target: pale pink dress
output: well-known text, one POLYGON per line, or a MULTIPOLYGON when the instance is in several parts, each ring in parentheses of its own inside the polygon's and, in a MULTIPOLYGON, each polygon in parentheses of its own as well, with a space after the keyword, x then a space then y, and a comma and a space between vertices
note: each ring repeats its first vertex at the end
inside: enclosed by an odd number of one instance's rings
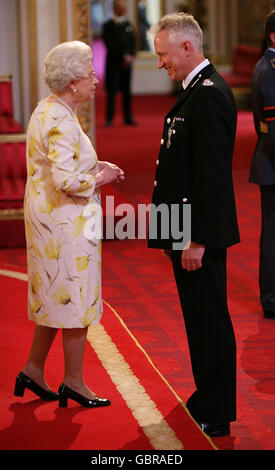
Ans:
MULTIPOLYGON (((93 203, 100 206, 100 192, 95 187, 95 174, 97 170, 97 155, 88 137, 83 131, 76 116, 71 110, 58 103, 52 103, 42 100, 32 114, 27 131, 27 178, 24 207, 27 247, 28 275, 29 284, 28 291, 28 317, 37 324, 57 328, 83 328, 99 322, 102 315, 101 282, 101 241, 87 238, 84 228, 88 218, 83 211, 87 205, 93 203)), ((90 210, 89 216, 94 217, 90 210)))

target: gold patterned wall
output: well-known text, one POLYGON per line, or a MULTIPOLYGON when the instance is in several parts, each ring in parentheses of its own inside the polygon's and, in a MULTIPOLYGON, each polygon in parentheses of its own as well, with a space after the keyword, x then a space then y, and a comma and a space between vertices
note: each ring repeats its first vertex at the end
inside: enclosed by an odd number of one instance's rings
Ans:
MULTIPOLYGON (((73 0, 73 7, 74 29, 74 39, 84 42, 89 45, 91 45, 91 33, 90 10, 90 0, 73 0)), ((90 135, 91 133, 90 127, 91 125, 91 102, 86 102, 78 107, 78 117, 81 125, 84 131, 85 132, 90 135)))
POLYGON ((264 34, 263 30, 263 26, 265 17, 271 9, 275 8, 274 1, 266 0, 259 0, 255 1, 247 0, 239 0, 239 42, 245 44, 261 47, 262 46, 264 34))
POLYGON ((177 11, 184 11, 184 12, 192 14, 197 20, 202 28, 203 30, 207 24, 207 20, 208 2, 207 0, 183 0, 177 3, 177 11))
POLYGON ((209 18, 209 0, 182 0, 177 3, 177 11, 181 11, 187 13, 189 13, 193 15, 200 25, 204 33, 204 47, 206 53, 208 49, 208 37, 207 33, 209 18))

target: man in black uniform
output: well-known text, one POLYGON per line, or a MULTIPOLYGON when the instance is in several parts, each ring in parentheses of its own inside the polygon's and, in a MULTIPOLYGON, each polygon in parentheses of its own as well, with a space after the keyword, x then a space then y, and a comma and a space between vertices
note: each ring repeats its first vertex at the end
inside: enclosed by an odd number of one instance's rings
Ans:
POLYGON ((260 247, 260 271, 259 275, 260 297, 265 318, 275 318, 275 9, 266 17, 265 24, 265 35, 268 46, 262 57, 256 65, 253 73, 252 84, 253 111, 255 127, 258 137, 250 172, 250 181, 259 185, 261 194, 261 201, 262 221, 260 247))
POLYGON ((107 94, 106 125, 111 125, 114 115, 115 97, 117 92, 121 91, 123 96, 123 111, 125 125, 136 125, 132 115, 131 104, 131 86, 132 64, 136 49, 135 40, 135 34, 132 24, 125 18, 126 6, 124 0, 114 0, 114 19, 107 21, 103 27, 103 37, 107 50, 105 73, 105 83, 107 94))
MULTIPOLYGON (((239 237, 232 178, 232 160, 236 128, 236 107, 232 92, 224 80, 204 56, 202 47, 203 39, 201 28, 191 15, 176 13, 164 17, 152 28, 159 69, 165 68, 172 81, 181 81, 183 87, 175 103, 166 116, 157 165, 152 202, 153 206, 178 207, 181 215, 186 206, 191 204, 191 238, 184 248, 178 246, 178 238, 173 235, 175 222, 170 209, 170 231, 165 239, 161 237, 159 224, 151 213, 150 218, 148 246, 154 248, 162 248, 170 253, 185 323, 196 390, 186 403, 190 413, 208 435, 217 437, 230 434, 230 422, 236 420, 236 351, 235 338, 227 304, 226 271, 226 248, 239 242, 239 237)), ((178 228, 184 233, 184 224, 178 228)), ((161 218, 161 223, 168 221, 161 218)))

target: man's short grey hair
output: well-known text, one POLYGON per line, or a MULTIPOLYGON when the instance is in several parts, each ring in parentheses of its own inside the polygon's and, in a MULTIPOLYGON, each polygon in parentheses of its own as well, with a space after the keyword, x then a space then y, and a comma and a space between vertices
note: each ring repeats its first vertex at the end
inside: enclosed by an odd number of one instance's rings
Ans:
POLYGON ((176 39, 178 37, 183 38, 190 41, 193 45, 196 50, 200 52, 203 50, 203 33, 200 26, 193 16, 189 14, 185 13, 172 13, 164 16, 154 25, 150 28, 149 35, 154 37, 158 33, 165 30, 169 30, 171 33, 172 39, 176 39))
POLYGON ((44 60, 44 70, 43 74, 46 83, 52 92, 61 92, 65 90, 67 86, 71 81, 81 79, 86 73, 86 69, 88 61, 91 60, 93 55, 90 46, 80 41, 67 41, 56 46, 48 52, 44 60))

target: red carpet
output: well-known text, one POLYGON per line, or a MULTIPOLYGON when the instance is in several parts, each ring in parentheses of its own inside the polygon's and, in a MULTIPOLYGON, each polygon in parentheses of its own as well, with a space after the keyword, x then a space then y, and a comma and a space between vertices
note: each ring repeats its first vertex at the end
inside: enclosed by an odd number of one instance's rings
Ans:
MULTIPOLYGON (((213 446, 190 420, 178 398, 186 400, 194 388, 184 328, 170 263, 158 250, 147 250, 145 240, 104 241, 103 250, 103 298, 112 308, 106 305, 102 324, 106 333, 110 336, 136 377, 164 418, 158 421, 167 423, 186 448, 200 450, 213 446), (116 311, 156 367, 156 371, 111 309, 116 311)), ((87 381, 103 396, 109 396, 112 401, 112 418, 104 408, 104 417, 71 403, 68 410, 59 410, 56 404, 43 404, 29 393, 21 400, 12 396, 14 379, 26 357, 32 333, 31 325, 26 318, 25 282, 2 277, 1 310, 1 325, 3 333, 1 363, 5 371, 1 378, 1 448, 23 448, 106 449, 152 449, 146 424, 140 425, 123 397, 116 382, 102 365, 99 351, 95 354, 93 347, 88 344, 85 364, 87 381), (97 381, 93 380, 96 371, 97 381)), ((236 195, 242 242, 229 251, 228 268, 229 304, 236 335, 238 351, 238 419, 232 426, 232 436, 213 440, 217 449, 252 450, 275 450, 275 443, 274 322, 262 318, 258 294, 258 245, 260 225, 259 189, 248 183, 248 168, 255 142, 251 113, 241 112, 238 118, 238 132, 234 159, 236 195)), ((100 91, 97 100, 97 150, 100 159, 114 161, 126 171, 126 182, 118 186, 104 188, 103 195, 115 194, 116 204, 126 202, 134 204, 150 202, 155 165, 161 136, 163 118, 174 98, 170 97, 134 97, 135 117, 139 123, 139 127, 123 127, 119 109, 113 128, 104 128, 104 98, 100 91)), ((53 387, 57 387, 63 372, 60 335, 49 358, 47 377, 53 387)), ((0 268, 25 272, 25 250, 1 250, 0 268)))
MULTIPOLYGON (((239 111, 238 116, 237 136, 234 157, 234 175, 237 206, 241 235, 241 243, 228 251, 228 289, 230 310, 236 334, 238 350, 238 419, 232 426, 232 433, 230 437, 214 440, 219 449, 252 450, 260 450, 275 449, 275 414, 274 399, 275 391, 274 368, 275 359, 274 334, 274 321, 263 319, 259 301, 258 278, 258 267, 260 224, 260 209, 258 188, 248 182, 250 164, 256 141, 252 113, 248 111, 239 111)), ((190 366, 188 349, 178 300, 170 265, 158 250, 147 250, 145 241, 107 242, 104 246, 104 284, 105 299, 112 303, 162 373, 185 401, 194 389, 190 366)), ((161 135, 163 118, 174 99, 173 97, 134 97, 135 116, 139 123, 138 129, 128 129, 121 125, 121 113, 119 107, 114 128, 105 129, 101 95, 97 103, 97 139, 100 158, 112 158, 126 170, 127 178, 124 184, 116 188, 124 195, 126 200, 133 204, 150 202, 155 167, 161 135), (113 144, 116 132, 120 137, 119 150, 113 144)))
MULTIPOLYGON (((110 306, 105 304, 104 322, 90 334, 95 338, 89 338, 93 347, 87 344, 85 363, 85 375, 88 383, 103 396, 108 396, 112 403, 111 407, 93 410, 85 409, 70 400, 68 409, 59 409, 56 402, 48 403, 38 399, 28 390, 23 398, 14 397, 12 393, 15 378, 27 355, 32 335, 31 325, 26 319, 26 305, 27 281, 0 276, 3 289, 1 300, 1 329, 2 335, 0 413, 0 449, 11 450, 74 450, 90 450, 94 449, 109 450, 148 450, 159 449, 190 450, 194 449, 213 450, 214 446, 203 434, 186 412, 184 405, 150 362, 146 355, 110 306)), ((61 336, 59 335, 50 354, 46 372, 49 384, 56 390, 62 378, 63 368, 61 336)), ((1 266, 9 265, 2 258, 1 266)), ((18 271, 25 271, 19 267, 18 271)))
MULTIPOLYGON (((259 208, 257 190, 245 181, 246 174, 239 172, 238 176, 237 189, 237 198, 240 216, 240 224, 242 243, 229 251, 228 262, 228 282, 229 304, 236 335, 238 355, 238 419, 232 426, 232 436, 214 440, 219 449, 252 450, 275 449, 275 419, 274 398, 275 392, 274 369, 274 322, 262 318, 258 295, 257 271, 259 223, 256 215, 259 208)), ((119 248, 117 242, 104 243, 104 295, 120 313, 127 324, 162 373, 185 402, 194 389, 187 344, 170 263, 157 251, 147 249, 144 242, 128 241, 119 248), (120 291, 124 292, 123 298, 120 291)))

